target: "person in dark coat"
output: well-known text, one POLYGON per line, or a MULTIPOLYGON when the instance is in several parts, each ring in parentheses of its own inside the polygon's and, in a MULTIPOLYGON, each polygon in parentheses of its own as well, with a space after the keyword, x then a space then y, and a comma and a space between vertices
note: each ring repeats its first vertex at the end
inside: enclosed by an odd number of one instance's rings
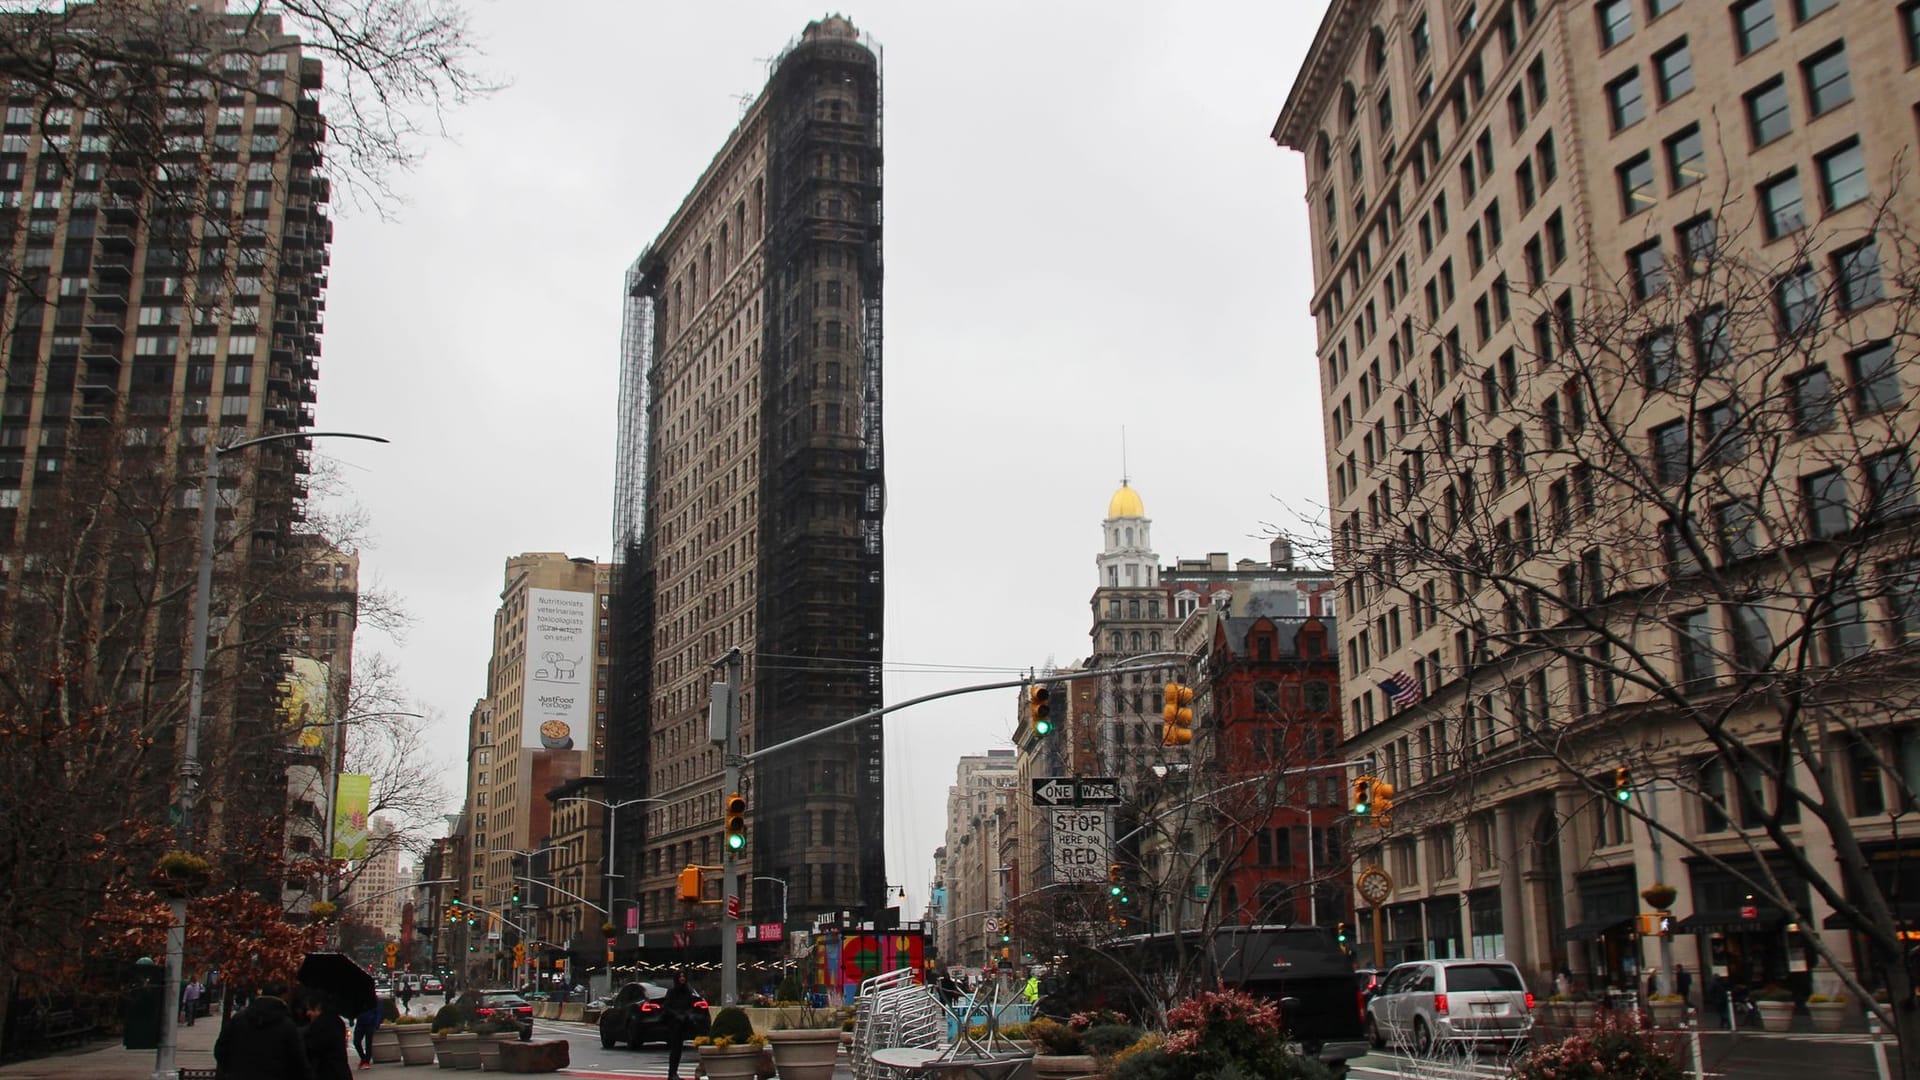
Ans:
POLYGON ((1693 980, 1691 974, 1685 969, 1684 964, 1675 964, 1675 992, 1679 994, 1687 1006, 1691 1007, 1692 1003, 1691 993, 1693 980))
POLYGON ((334 1008, 321 995, 311 995, 304 1000, 307 1025, 302 1035, 305 1056, 311 1067, 313 1080, 353 1080, 347 1052, 347 1027, 334 1008))
POLYGON ((668 1080, 678 1080, 678 1070, 696 998, 688 980, 687 974, 683 971, 676 974, 674 981, 663 998, 661 1003, 667 1022, 668 1062, 668 1080))
POLYGON ((313 1075, 294 1016, 286 1000, 287 988, 284 984, 269 984, 242 1010, 236 1013, 223 1024, 213 1048, 217 1077, 221 1080, 313 1080, 313 1075))

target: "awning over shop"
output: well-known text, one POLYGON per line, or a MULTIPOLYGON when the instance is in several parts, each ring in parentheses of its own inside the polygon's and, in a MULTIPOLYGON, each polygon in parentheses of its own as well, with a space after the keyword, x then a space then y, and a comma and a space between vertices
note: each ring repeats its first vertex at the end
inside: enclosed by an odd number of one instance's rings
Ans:
MULTIPOLYGON (((1894 916, 1899 929, 1910 929, 1920 927, 1920 901, 1901 901, 1893 905, 1894 916)), ((1822 929, 1850 929, 1851 925, 1837 912, 1829 914, 1822 922, 1822 929)))
POLYGON ((1556 940, 1560 942, 1588 940, 1594 940, 1610 932, 1628 927, 1635 921, 1632 917, 1611 917, 1585 921, 1559 930, 1556 934, 1556 940))
POLYGON ((1778 931, 1788 920, 1786 913, 1770 908, 1761 908, 1757 918, 1743 918, 1739 910, 1709 910, 1695 913, 1679 920, 1674 929, 1677 934, 1704 934, 1778 931))

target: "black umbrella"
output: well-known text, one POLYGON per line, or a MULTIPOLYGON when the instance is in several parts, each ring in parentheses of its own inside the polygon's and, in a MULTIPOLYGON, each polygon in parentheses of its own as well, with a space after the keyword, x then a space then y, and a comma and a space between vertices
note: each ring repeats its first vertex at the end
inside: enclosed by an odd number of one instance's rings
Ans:
POLYGON ((340 1014, 356 1016, 378 1005, 373 977, 350 957, 339 953, 313 953, 306 955, 297 975, 299 984, 325 994, 340 1014))

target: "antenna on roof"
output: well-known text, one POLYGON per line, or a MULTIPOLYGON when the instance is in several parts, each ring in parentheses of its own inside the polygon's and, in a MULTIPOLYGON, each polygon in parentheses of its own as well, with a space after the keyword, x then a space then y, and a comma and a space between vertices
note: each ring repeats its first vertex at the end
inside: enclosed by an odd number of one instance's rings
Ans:
POLYGON ((1122 482, 1123 486, 1129 486, 1130 480, 1130 475, 1127 462, 1126 428, 1123 424, 1121 431, 1123 474, 1122 482))

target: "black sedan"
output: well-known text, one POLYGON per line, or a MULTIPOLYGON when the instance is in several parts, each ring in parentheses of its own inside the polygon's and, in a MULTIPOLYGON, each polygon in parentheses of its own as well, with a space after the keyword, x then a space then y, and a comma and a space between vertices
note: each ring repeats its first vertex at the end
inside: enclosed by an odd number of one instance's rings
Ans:
MULTIPOLYGON (((667 1043, 669 1036, 668 1019, 661 1003, 668 991, 667 987, 652 983, 634 982, 623 985, 601 1014, 599 1020, 600 1037, 603 1048, 612 1048, 623 1042, 636 1050, 649 1042, 667 1043)), ((710 1019, 708 1002, 696 995, 691 1015, 682 1030, 683 1038, 689 1039, 708 1033, 710 1019)))
POLYGON ((482 1020, 499 1020, 511 1022, 517 1030, 521 1041, 530 1040, 533 1026, 533 1005, 514 991, 489 990, 481 992, 481 999, 474 1007, 475 1016, 482 1020))

